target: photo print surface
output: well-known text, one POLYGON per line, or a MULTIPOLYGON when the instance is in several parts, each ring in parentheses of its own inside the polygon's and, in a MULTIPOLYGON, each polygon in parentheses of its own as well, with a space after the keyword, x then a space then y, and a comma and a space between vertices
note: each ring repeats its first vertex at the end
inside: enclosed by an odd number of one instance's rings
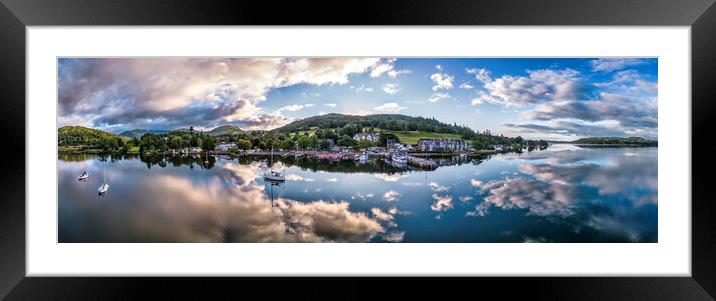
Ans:
POLYGON ((128 243, 195 242, 260 243, 264 242, 447 243, 590 243, 595 242, 658 243, 657 144, 658 60, 654 58, 424 58, 315 57, 189 58, 166 57, 86 58, 58 58, 58 160, 58 243, 128 243))

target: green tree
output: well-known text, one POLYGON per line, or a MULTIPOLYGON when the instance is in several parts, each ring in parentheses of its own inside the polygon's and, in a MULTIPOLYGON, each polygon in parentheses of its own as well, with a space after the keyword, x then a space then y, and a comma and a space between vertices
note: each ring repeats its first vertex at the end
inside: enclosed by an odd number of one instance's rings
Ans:
POLYGON ((355 149, 362 149, 374 146, 374 145, 371 141, 365 140, 360 140, 362 141, 358 141, 354 146, 355 149))
POLYGON ((386 146, 388 138, 389 139, 394 139, 392 140, 396 143, 399 143, 400 141, 398 137, 394 134, 393 133, 389 133, 381 132, 379 135, 379 141, 380 145, 385 146, 386 146))
POLYGON ((319 144, 319 140, 318 139, 315 135, 311 135, 309 138, 309 148, 314 149, 318 148, 319 144))
POLYGON ((308 149, 310 142, 308 137, 304 135, 302 135, 298 140, 298 145, 300 149, 308 149))
POLYGON ((240 139, 236 142, 237 148, 244 150, 247 150, 252 148, 252 144, 251 141, 244 139, 240 139))
POLYGON ((201 142, 201 148, 205 151, 212 151, 215 149, 216 143, 216 139, 213 137, 208 135, 204 137, 201 142))
POLYGON ((343 135, 338 139, 337 144, 340 146, 353 146, 355 142, 350 136, 346 135, 343 135))
POLYGON ((330 144, 328 140, 326 139, 322 139, 319 144, 319 148, 323 150, 326 150, 330 148, 330 144))
POLYGON ((294 140, 291 138, 287 137, 286 139, 281 142, 281 148, 285 150, 289 150, 294 148, 294 140))

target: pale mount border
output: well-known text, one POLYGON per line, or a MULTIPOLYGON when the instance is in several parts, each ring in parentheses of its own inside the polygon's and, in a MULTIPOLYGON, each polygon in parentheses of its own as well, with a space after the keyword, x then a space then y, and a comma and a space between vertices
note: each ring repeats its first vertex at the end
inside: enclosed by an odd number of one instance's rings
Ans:
MULTIPOLYGON (((551 279, 533 278, 487 278, 470 281, 470 289, 503 287, 502 296, 515 296, 569 299, 663 299, 713 300, 716 293, 716 238, 713 234, 716 212, 711 171, 716 165, 716 145, 710 137, 714 136, 710 126, 715 114, 716 83, 716 10, 712 0, 677 1, 663 0, 583 0, 579 1, 555 0, 547 2, 527 0, 485 1, 456 0, 446 3, 425 0, 403 1, 358 1, 339 13, 325 13, 325 7, 335 7, 328 1, 281 3, 282 9, 276 10, 276 3, 268 1, 217 1, 185 0, 175 6, 159 0, 128 0, 122 1, 96 0, 0 0, 0 43, 3 47, 0 57, 0 84, 3 92, 1 125, 7 142, 24 142, 25 114, 25 27, 36 25, 230 25, 458 25, 629 25, 652 26, 679 25, 692 27, 692 136, 703 138, 692 140, 692 177, 692 277, 662 278, 566 278, 551 279)), ((160 285, 194 285, 197 281, 178 278, 149 280, 80 278, 25 278, 24 165, 26 161, 24 143, 1 143, 0 153, 17 160, 7 160, 5 167, 12 172, 0 174, 3 196, 0 205, 0 268, 0 296, 8 295, 8 299, 45 299, 63 297, 67 299, 102 295, 104 300, 108 297, 145 296, 149 287, 162 290, 163 296, 172 295, 160 285)), ((325 283, 334 286, 345 296, 359 296, 366 285, 344 280, 332 280, 325 283)), ((204 280, 202 286, 230 292, 234 285, 222 286, 204 280)), ((272 289, 273 295, 295 293, 284 285, 281 289, 272 289)), ((184 290, 175 290, 173 295, 186 297, 192 294, 184 290)), ((272 283, 259 278, 248 285, 272 283)), ((414 288, 431 282, 411 281, 414 288)), ((199 288, 195 295, 204 294, 204 288, 199 288)), ((441 291, 442 297, 449 296, 450 292, 441 291)))
POLYGON ((27 139, 28 153, 26 220, 27 257, 26 276, 203 275, 249 276, 258 275, 446 275, 501 276, 690 276, 690 225, 689 202, 680 201, 689 191, 689 147, 689 107, 688 103, 675 101, 689 98, 689 31, 688 27, 475 27, 375 27, 325 28, 249 27, 245 28, 217 27, 207 28, 185 27, 27 27, 27 139), (57 70, 56 57, 68 54, 83 56, 123 57, 143 54, 155 57, 201 56, 267 57, 317 55, 351 57, 356 54, 384 57, 464 57, 469 54, 475 57, 607 57, 622 56, 659 57, 659 83, 659 95, 659 208, 658 243, 636 244, 593 243, 581 244, 413 244, 148 244, 120 243, 100 244, 56 244, 57 216, 56 190, 44 188, 46 183, 56 183, 56 123, 52 122, 57 116, 56 99, 57 70), (283 253, 303 260, 275 261, 283 253), (475 260, 475 258, 510 258, 509 263, 498 260, 475 260), (503 43, 483 43, 477 41, 499 41, 503 43), (264 39, 262 43, 244 43, 264 39), (283 45, 293 45, 289 51, 283 45))

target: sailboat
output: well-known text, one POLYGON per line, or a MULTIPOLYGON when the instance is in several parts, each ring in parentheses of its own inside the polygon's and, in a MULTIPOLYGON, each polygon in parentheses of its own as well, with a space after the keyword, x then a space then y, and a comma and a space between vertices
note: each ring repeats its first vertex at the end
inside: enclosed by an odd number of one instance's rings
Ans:
POLYGON ((284 174, 278 171, 276 171, 272 169, 273 161, 273 148, 272 146, 271 153, 271 159, 268 171, 264 173, 264 180, 272 182, 284 182, 285 178, 284 174))
POLYGON ((103 184, 99 187, 98 192, 98 193, 100 196, 104 194, 108 191, 109 188, 109 184, 106 182, 105 173, 103 169, 103 184))
POLYGON ((270 185, 270 187, 268 191, 270 196, 271 206, 274 207, 274 194, 273 187, 275 186, 282 187, 282 184, 285 182, 279 181, 266 181, 265 183, 268 185, 270 185))
POLYGON ((84 164, 85 169, 82 173, 78 178, 79 181, 86 180, 89 176, 89 175, 86 170, 86 161, 84 164))

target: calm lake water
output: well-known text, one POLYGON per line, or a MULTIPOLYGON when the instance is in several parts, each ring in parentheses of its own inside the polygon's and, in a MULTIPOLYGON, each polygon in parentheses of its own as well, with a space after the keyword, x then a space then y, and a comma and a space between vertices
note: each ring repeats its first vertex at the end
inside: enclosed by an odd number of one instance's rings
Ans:
POLYGON ((316 160, 275 158, 274 166, 286 168, 287 181, 280 186, 271 186, 262 179, 265 158, 245 158, 211 157, 207 167, 200 158, 176 158, 146 163, 138 157, 121 157, 60 154, 58 158, 59 200, 59 242, 657 242, 657 148, 584 148, 558 143, 543 151, 494 155, 480 159, 452 159, 434 171, 402 170, 378 160, 362 164, 352 161, 333 162, 316 160), (109 192, 101 197, 96 193, 104 178, 110 185, 109 192), (87 181, 78 181, 78 177, 86 169, 91 174, 87 181))

